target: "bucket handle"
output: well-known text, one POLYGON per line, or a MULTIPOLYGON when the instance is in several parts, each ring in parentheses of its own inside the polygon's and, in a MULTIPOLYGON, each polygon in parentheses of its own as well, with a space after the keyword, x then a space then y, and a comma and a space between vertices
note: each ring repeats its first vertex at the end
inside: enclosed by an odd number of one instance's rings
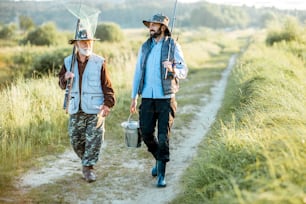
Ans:
POLYGON ((128 118, 128 122, 130 122, 130 120, 133 114, 131 112, 128 118))

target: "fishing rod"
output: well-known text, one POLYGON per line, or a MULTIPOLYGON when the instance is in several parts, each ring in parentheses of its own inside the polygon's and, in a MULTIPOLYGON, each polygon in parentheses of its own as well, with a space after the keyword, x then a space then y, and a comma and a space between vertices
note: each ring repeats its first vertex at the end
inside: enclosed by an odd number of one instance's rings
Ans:
MULTIPOLYGON (((63 109, 67 110, 66 111, 67 114, 68 112, 69 104, 71 95, 71 91, 73 83, 73 78, 68 78, 66 86, 64 102, 63 109)), ((71 61, 70 70, 71 73, 74 73, 74 67, 76 59, 76 45, 74 44, 73 48, 71 61)), ((74 39, 76 39, 79 31, 80 23, 80 18, 78 18, 75 32, 75 36, 74 39)))
MULTIPOLYGON (((171 38, 172 32, 174 27, 174 25, 176 18, 176 12, 177 4, 178 0, 176 0, 175 3, 173 13, 172 23, 170 29, 170 37, 168 38, 171 38)), ((167 61, 170 61, 170 57, 171 43, 171 39, 170 39, 169 43, 168 52, 167 61)), ((164 79, 167 79, 168 74, 168 70, 166 67, 165 75, 164 79)))

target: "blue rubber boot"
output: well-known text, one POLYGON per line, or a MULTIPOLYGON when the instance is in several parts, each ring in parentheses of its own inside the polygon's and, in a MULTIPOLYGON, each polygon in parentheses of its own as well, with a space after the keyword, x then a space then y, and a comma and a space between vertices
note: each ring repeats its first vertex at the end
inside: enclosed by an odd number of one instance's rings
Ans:
POLYGON ((157 161, 157 187, 166 187, 165 173, 166 167, 166 162, 161 161, 157 161))
POLYGON ((151 174, 154 178, 155 177, 157 176, 157 163, 156 161, 156 165, 152 167, 151 174))

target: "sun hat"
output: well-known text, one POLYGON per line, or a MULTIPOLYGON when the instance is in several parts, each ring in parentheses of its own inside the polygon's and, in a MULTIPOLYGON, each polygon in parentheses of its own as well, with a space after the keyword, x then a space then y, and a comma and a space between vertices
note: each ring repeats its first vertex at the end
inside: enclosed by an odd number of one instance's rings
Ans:
POLYGON ((166 26, 165 35, 169 35, 170 36, 171 34, 168 27, 169 23, 169 19, 166 15, 160 14, 156 14, 151 18, 147 20, 143 20, 143 24, 147 27, 149 28, 150 23, 158 23, 163 25, 166 26))
POLYGON ((91 31, 90 33, 87 29, 83 29, 81 30, 77 33, 77 34, 75 39, 72 39, 68 41, 70 43, 68 44, 72 44, 76 41, 91 40, 100 40, 93 37, 91 31))

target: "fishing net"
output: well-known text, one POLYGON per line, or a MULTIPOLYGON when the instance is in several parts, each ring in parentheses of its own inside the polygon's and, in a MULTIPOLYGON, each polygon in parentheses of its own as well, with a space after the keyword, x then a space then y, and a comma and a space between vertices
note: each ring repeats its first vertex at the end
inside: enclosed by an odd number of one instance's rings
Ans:
POLYGON ((98 19, 100 12, 98 9, 82 4, 82 3, 80 0, 79 2, 73 1, 61 1, 61 4, 74 16, 78 19, 80 19, 80 30, 86 29, 92 33, 92 36, 96 35, 95 34, 98 21, 98 19))

